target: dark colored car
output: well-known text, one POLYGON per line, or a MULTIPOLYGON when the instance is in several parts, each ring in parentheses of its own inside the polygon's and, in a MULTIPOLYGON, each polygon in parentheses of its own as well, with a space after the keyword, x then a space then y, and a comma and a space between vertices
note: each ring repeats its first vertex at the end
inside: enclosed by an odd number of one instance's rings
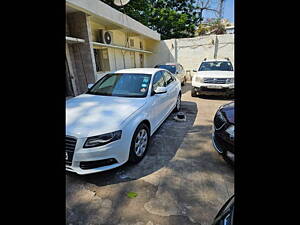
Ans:
POLYGON ((214 119, 213 131, 212 136, 212 140, 214 147, 218 153, 222 155, 226 161, 228 161, 233 164, 234 162, 234 102, 232 102, 221 106, 216 113, 214 119))
POLYGON ((233 196, 229 198, 219 211, 217 215, 215 217, 214 221, 212 225, 234 225, 234 196, 233 196))
POLYGON ((178 63, 166 63, 164 64, 159 64, 154 67, 156 68, 160 68, 165 69, 169 71, 175 75, 180 81, 183 86, 185 84, 187 80, 185 71, 182 65, 178 63))

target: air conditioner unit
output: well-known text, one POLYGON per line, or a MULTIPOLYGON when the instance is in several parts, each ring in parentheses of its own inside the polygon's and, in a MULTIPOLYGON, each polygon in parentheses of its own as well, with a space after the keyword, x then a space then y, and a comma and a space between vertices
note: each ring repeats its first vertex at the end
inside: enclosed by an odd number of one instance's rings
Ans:
POLYGON ((113 33, 110 31, 100 29, 98 33, 98 39, 97 41, 101 43, 108 44, 112 44, 113 42, 113 33))

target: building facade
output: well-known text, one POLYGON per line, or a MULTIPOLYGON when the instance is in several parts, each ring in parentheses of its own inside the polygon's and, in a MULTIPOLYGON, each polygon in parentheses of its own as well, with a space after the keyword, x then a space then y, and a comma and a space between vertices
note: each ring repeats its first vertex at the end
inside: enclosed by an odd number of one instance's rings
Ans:
POLYGON ((75 96, 86 92, 88 83, 94 83, 103 76, 107 72, 127 68, 135 68, 152 67, 154 63, 153 51, 160 42, 160 35, 156 32, 98 0, 66 0, 66 92, 66 96, 75 96))

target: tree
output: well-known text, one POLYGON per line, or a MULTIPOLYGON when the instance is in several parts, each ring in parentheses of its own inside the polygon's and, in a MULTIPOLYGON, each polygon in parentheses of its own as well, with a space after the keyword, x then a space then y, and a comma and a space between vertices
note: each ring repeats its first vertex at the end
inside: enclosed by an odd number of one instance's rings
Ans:
POLYGON ((231 25, 228 20, 224 19, 220 19, 219 18, 215 19, 207 19, 206 23, 204 24, 200 24, 197 30, 197 34, 199 35, 212 34, 217 34, 217 35, 221 34, 225 34, 226 32, 226 31, 225 27, 231 25))
POLYGON ((195 5, 197 6, 195 7, 199 14, 199 24, 201 25, 203 20, 204 20, 203 16, 203 12, 206 11, 212 11, 216 13, 220 12, 216 8, 218 4, 216 3, 219 1, 213 0, 196 0, 195 5))
POLYGON ((199 18, 195 9, 195 4, 196 0, 176 0, 178 1, 170 0, 131 0, 129 3, 122 7, 115 6, 113 3, 113 0, 101 0, 105 3, 125 14, 140 22, 151 29, 155 30, 160 33, 163 40, 166 39, 177 38, 194 37, 195 31, 198 25, 199 18))
POLYGON ((194 32, 197 26, 197 15, 194 11, 194 0, 180 0, 176 1, 170 0, 152 0, 152 13, 149 22, 149 27, 153 29, 158 31, 161 35, 162 39, 179 38, 194 37, 194 32))
POLYGON ((107 4, 121 12, 125 14, 138 21, 148 27, 149 23, 148 19, 151 14, 152 9, 151 8, 151 2, 148 0, 131 0, 129 3, 122 7, 116 6, 113 2, 113 0, 100 0, 103 2, 107 4))

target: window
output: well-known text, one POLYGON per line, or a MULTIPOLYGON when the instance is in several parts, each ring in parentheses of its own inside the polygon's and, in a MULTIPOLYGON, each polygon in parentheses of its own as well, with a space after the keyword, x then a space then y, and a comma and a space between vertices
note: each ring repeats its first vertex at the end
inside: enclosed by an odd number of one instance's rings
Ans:
POLYGON ((159 71, 161 72, 157 72, 154 77, 153 82, 153 86, 152 90, 154 90, 158 87, 165 87, 165 83, 164 79, 163 72, 159 71))
POLYGON ((171 73, 175 74, 176 70, 176 66, 174 65, 156 65, 155 68, 160 68, 165 69, 171 72, 171 73))
POLYGON ((129 97, 146 97, 151 77, 151 75, 147 74, 140 74, 112 73, 106 75, 97 82, 86 94, 99 95, 108 96, 129 97))
POLYGON ((200 67, 199 70, 200 71, 233 71, 233 68, 231 63, 226 61, 213 61, 211 62, 203 62, 200 67))
POLYGON ((138 55, 140 55, 140 68, 144 68, 144 55, 142 53, 138 55))
POLYGON ((134 39, 130 39, 130 47, 134 47, 134 39))
POLYGON ((106 48, 102 49, 94 49, 94 54, 96 67, 96 71, 99 72, 106 71, 110 71, 109 57, 108 53, 108 49, 106 48))
POLYGON ((167 72, 163 72, 166 85, 167 86, 175 80, 171 74, 167 72))
POLYGON ((144 42, 140 41, 140 49, 144 50, 143 49, 143 43, 144 42))

